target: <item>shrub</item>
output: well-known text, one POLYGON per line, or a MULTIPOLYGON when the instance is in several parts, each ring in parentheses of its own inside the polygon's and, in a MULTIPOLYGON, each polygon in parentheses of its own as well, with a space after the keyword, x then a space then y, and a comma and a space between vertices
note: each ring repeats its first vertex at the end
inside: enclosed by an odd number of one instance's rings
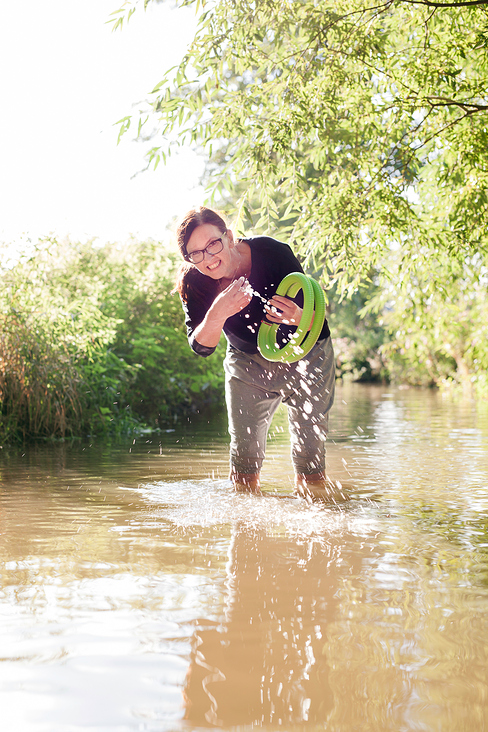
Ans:
POLYGON ((195 357, 188 347, 180 302, 171 292, 175 260, 159 242, 130 242, 126 246, 83 244, 46 239, 30 257, 23 257, 12 269, 3 269, 0 302, 1 333, 0 338, 0 435, 3 440, 39 437, 58 437, 111 432, 119 433, 145 426, 156 427, 222 399, 222 348, 208 360, 195 357))

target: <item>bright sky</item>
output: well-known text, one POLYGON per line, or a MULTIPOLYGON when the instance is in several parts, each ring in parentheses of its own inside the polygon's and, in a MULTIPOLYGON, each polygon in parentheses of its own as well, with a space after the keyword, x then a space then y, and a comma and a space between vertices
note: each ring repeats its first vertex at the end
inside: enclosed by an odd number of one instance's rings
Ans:
POLYGON ((132 111, 132 105, 141 100, 179 59, 191 38, 195 23, 194 11, 171 8, 171 3, 150 4, 147 11, 137 11, 122 31, 113 32, 106 22, 110 13, 122 6, 122 0, 1 0, 0 5, 0 242, 20 242, 51 234, 68 235, 74 240, 98 237, 100 241, 124 241, 132 234, 139 237, 166 238, 165 229, 170 219, 203 202, 203 191, 196 185, 204 163, 189 151, 156 170, 132 177, 145 166, 143 146, 128 139, 117 146, 118 127, 113 124, 132 111))

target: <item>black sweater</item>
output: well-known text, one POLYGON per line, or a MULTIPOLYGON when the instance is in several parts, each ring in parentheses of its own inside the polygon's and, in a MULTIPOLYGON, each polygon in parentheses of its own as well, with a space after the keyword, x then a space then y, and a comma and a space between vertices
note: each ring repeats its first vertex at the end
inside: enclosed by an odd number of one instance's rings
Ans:
MULTIPOLYGON (((249 281, 252 288, 267 300, 273 296, 282 279, 288 274, 294 272, 303 272, 301 265, 289 246, 270 237, 259 236, 245 239, 251 249, 251 259, 252 263, 249 281)), ((226 320, 223 329, 229 344, 239 350, 252 354, 257 353, 257 335, 261 322, 265 319, 264 302, 255 295, 246 308, 226 320)), ((209 355, 216 349, 200 345, 194 338, 194 331, 203 320, 216 295, 216 288, 214 282, 209 282, 210 288, 205 293, 205 281, 210 279, 202 274, 201 291, 197 296, 190 288, 187 302, 182 302, 190 347, 198 354, 204 356, 209 355)), ((297 328, 290 326, 281 325, 278 332, 278 343, 285 344, 297 328)), ((320 339, 328 337, 330 333, 326 320, 320 335, 320 339)), ((299 305, 303 305, 303 297, 300 290, 296 299, 299 305)))

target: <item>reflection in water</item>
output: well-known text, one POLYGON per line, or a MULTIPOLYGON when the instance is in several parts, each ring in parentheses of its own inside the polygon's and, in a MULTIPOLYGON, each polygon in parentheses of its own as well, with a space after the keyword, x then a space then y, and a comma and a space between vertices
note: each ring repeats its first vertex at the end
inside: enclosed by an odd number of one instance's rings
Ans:
POLYGON ((0 706, 3 732, 180 732, 202 728, 379 732, 405 730, 488 730, 488 412, 484 405, 447 399, 434 392, 355 386, 338 390, 328 450, 331 473, 357 487, 350 501, 339 509, 313 506, 290 496, 293 480, 287 436, 278 414, 272 429, 264 480, 272 495, 261 497, 232 494, 227 479, 227 438, 219 426, 208 425, 198 433, 193 427, 118 445, 101 444, 37 446, 21 451, 4 447, 0 454, 0 706))
POLYGON ((334 704, 333 694, 329 684, 329 669, 326 648, 327 627, 334 620, 337 602, 338 566, 342 560, 342 541, 294 540, 269 535, 263 530, 258 531, 236 528, 231 545, 228 569, 227 598, 224 621, 216 627, 202 625, 193 637, 191 662, 185 688, 186 718, 197 725, 209 724, 220 726, 245 725, 291 725, 303 722, 325 722, 334 704))
POLYGON ((486 591, 471 584, 467 578, 473 570, 472 558, 447 553, 448 547, 437 540, 435 547, 419 535, 380 535, 376 546, 371 537, 359 543, 354 533, 300 541, 237 528, 231 547, 225 613, 220 623, 201 621, 192 641, 192 654, 185 686, 186 719, 197 726, 294 729, 304 724, 332 730, 367 729, 377 730, 420 729, 459 730, 484 729, 488 716, 488 627, 486 591))

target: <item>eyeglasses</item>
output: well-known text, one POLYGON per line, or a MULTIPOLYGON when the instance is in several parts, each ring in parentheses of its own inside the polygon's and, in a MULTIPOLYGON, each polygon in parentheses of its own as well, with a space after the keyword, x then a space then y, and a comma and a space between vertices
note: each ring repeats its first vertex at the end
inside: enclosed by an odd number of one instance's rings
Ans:
POLYGON ((223 236, 209 243, 204 249, 200 250, 196 250, 192 252, 186 254, 185 259, 193 264, 197 264, 203 261, 205 254, 212 256, 222 251, 223 247, 223 236))

